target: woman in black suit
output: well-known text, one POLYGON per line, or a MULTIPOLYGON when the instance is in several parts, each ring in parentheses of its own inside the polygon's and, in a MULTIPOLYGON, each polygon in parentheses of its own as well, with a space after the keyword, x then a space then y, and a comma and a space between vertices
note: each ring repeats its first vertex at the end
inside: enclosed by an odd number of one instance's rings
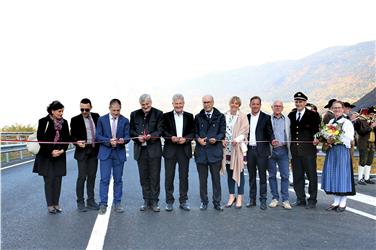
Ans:
POLYGON ((44 177, 45 195, 48 208, 48 212, 54 214, 62 212, 62 210, 59 205, 59 200, 61 189, 62 176, 66 175, 66 151, 68 147, 68 144, 58 144, 55 142, 66 142, 70 140, 69 130, 67 121, 62 118, 64 110, 64 106, 58 101, 53 101, 47 108, 48 115, 45 117, 40 119, 38 124, 37 137, 38 141, 45 142, 52 142, 50 143, 40 143, 40 150, 36 157, 35 168, 39 175, 44 177))

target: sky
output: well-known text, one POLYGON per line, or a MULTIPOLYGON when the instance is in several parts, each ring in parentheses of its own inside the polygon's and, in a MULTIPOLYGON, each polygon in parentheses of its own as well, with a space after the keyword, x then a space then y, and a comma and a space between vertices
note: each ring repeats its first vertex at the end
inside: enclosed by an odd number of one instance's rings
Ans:
MULTIPOLYGON (((46 106, 54 100, 60 100, 65 106, 64 118, 69 119, 79 113, 79 101, 86 96, 93 101, 93 111, 103 114, 108 113, 108 103, 113 98, 119 98, 123 104, 122 113, 128 118, 131 111, 139 108, 138 97, 145 92, 151 94, 154 106, 166 111, 171 109, 171 96, 177 91, 174 86, 188 80, 213 72, 233 69, 287 59, 298 59, 331 46, 349 45, 376 39, 375 18, 376 1, 321 0, 305 1, 286 0, 282 1, 207 1, 203 0, 177 1, 81 1, 77 0, 71 1, 20 1, 0 1, 0 127, 17 123, 35 126, 40 118, 46 115, 46 106)), ((192 98, 186 95, 186 104, 192 98)), ((183 95, 185 88, 177 90, 183 95)))

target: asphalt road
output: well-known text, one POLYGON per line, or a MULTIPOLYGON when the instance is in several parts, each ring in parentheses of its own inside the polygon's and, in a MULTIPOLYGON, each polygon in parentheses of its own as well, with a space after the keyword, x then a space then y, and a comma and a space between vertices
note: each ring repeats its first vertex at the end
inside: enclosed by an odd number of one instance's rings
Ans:
MULTIPOLYGON (((238 209, 230 208, 222 212, 215 211, 210 203, 208 211, 199 211, 200 202, 197 171, 193 159, 191 160, 189 182, 189 200, 192 210, 188 212, 178 209, 176 203, 172 212, 164 212, 164 173, 162 164, 160 205, 162 210, 159 214, 151 211, 139 212, 139 206, 143 203, 139 181, 137 166, 131 151, 124 169, 124 183, 123 202, 126 210, 122 215, 111 212, 103 248, 108 249, 376 249, 376 210, 375 205, 376 185, 356 186, 359 193, 372 196, 371 203, 349 200, 347 206, 366 214, 361 215, 348 211, 341 213, 324 211, 333 198, 320 191, 316 210, 312 210, 296 207, 289 211, 279 207, 262 211, 259 207, 238 209)), ((45 202, 42 177, 32 173, 32 162, 1 171, 1 249, 86 249, 97 217, 97 211, 79 213, 76 208, 75 184, 77 175, 77 166, 71 151, 68 155, 68 175, 63 178, 62 191, 60 203, 64 210, 62 214, 52 215, 47 213, 45 202)), ((225 175, 222 179, 222 196, 223 204, 227 201, 228 193, 225 175)), ((99 172, 97 174, 96 196, 98 200, 99 172)), ((290 191, 290 202, 295 200, 295 193, 290 191)), ((177 178, 175 178, 175 190, 179 189, 177 178)), ((209 182, 209 196, 211 196, 211 182, 209 182)), ((247 184, 244 192, 247 194, 249 189, 247 184)), ((179 195, 175 192, 175 199, 179 195)))

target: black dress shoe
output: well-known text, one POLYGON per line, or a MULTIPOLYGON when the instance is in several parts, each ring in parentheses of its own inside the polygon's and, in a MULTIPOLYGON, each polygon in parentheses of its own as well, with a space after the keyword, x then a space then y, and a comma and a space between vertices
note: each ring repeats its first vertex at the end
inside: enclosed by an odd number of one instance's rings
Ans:
POLYGON ((184 210, 186 211, 190 211, 190 206, 185 202, 183 203, 181 203, 179 207, 184 210))
POLYGON ((92 210, 99 210, 100 207, 99 204, 98 204, 94 201, 90 201, 92 202, 87 202, 87 204, 86 208, 92 210))
POLYGON ((267 208, 266 201, 261 201, 260 205, 260 209, 262 210, 266 210, 267 208))
POLYGON ((224 210, 222 206, 218 205, 214 205, 214 209, 218 211, 223 211, 224 210))
POLYGON ((297 200, 296 202, 291 205, 296 206, 306 206, 307 202, 306 204, 306 201, 297 200))
POLYGON ((331 205, 324 210, 329 211, 333 211, 331 210, 336 211, 337 210, 339 206, 337 205, 338 206, 331 205))
POLYGON ((56 214, 57 212, 55 208, 53 207, 48 207, 48 212, 51 214, 56 214))
POLYGON ((173 211, 173 204, 169 203, 167 203, 165 209, 165 210, 171 212, 169 211, 173 211))
POLYGON ((375 184, 375 182, 369 179, 368 180, 364 180, 365 183, 368 184, 375 184))
POLYGON ((304 207, 307 209, 312 209, 316 208, 316 204, 314 203, 309 203, 304 207))
POLYGON ((344 212, 346 210, 346 206, 344 207, 338 207, 336 211, 339 212, 344 212))
POLYGON ((86 212, 87 210, 87 208, 86 208, 84 203, 77 203, 77 208, 79 212, 86 212))
POLYGON ((207 210, 208 206, 207 204, 203 203, 201 203, 200 206, 200 210, 203 210, 201 211, 206 210, 207 210))
POLYGON ((358 181, 357 184, 362 185, 366 185, 366 183, 364 179, 362 179, 358 181))
POLYGON ((256 201, 252 199, 251 199, 249 203, 246 204, 246 208, 247 206, 248 208, 256 206, 256 201))

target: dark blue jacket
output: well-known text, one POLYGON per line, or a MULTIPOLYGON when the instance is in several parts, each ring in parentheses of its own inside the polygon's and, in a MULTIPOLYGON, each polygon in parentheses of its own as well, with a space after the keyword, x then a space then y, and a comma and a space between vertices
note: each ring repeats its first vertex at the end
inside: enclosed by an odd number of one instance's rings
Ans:
POLYGON ((195 155, 195 159, 196 163, 202 164, 215 163, 222 161, 223 157, 223 149, 221 140, 225 139, 226 127, 226 122, 225 117, 220 111, 213 107, 213 113, 210 119, 206 117, 205 110, 201 110, 201 112, 195 116, 195 134, 196 140, 195 155), (198 143, 197 138, 204 138, 207 138, 207 146, 202 146, 198 143), (210 144, 209 141, 210 138, 214 138, 218 141, 214 144, 210 144))

